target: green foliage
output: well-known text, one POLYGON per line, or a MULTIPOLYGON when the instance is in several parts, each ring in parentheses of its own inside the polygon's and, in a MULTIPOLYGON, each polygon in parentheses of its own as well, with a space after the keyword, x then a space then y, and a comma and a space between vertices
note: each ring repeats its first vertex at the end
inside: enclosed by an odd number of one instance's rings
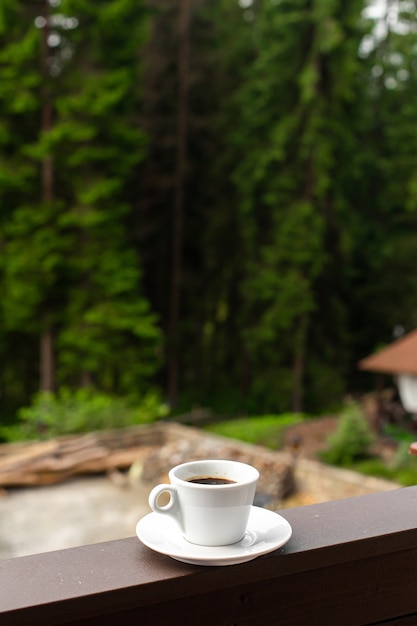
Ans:
MULTIPOLYGON (((44 372, 44 356, 32 352, 40 337, 47 333, 52 343, 53 379, 44 385, 44 389, 67 387, 75 390, 86 381, 106 393, 124 395, 145 389, 159 365, 158 351, 162 340, 157 318, 143 292, 141 262, 128 233, 127 216, 132 199, 130 185, 135 176, 135 169, 144 157, 146 138, 136 119, 141 97, 141 65, 138 61, 138 51, 146 36, 147 12, 142 3, 131 0, 113 0, 104 6, 70 0, 33 6, 19 0, 9 0, 10 10, 0 13, 7 26, 0 56, 0 81, 3 87, 0 96, 0 166, 0 200, 2 207, 0 218, 0 283, 2 332, 14 334, 14 343, 27 342, 27 360, 44 372), (49 20, 56 42, 46 52, 42 46, 43 23, 49 20)), ((36 389, 37 381, 31 370, 24 385, 26 400, 36 389)), ((15 367, 15 376, 19 377, 19 364, 11 358, 9 368, 15 367)))
POLYGON ((388 461, 377 459, 367 459, 356 462, 353 467, 356 471, 390 480, 395 481, 404 486, 411 486, 417 484, 417 465, 416 458, 410 454, 409 449, 410 444, 414 442, 417 437, 411 432, 396 424, 388 424, 384 429, 384 433, 397 443, 397 448, 392 458, 388 461))
POLYGON ((417 484, 417 465, 415 457, 410 456, 408 449, 408 444, 401 444, 398 449, 392 462, 388 463, 380 459, 366 459, 354 463, 352 469, 358 472, 396 482, 403 486, 413 486, 417 484))
POLYGON ((53 437, 63 435, 88 432, 97 430, 117 428, 154 422, 167 414, 167 409, 156 392, 152 390, 135 400, 112 396, 89 389, 80 389, 74 392, 63 388, 58 395, 45 392, 37 394, 34 398, 31 406, 21 408, 18 414, 19 423, 12 426, 0 427, 0 436, 9 441, 53 437))
MULTIPOLYGON (((344 203, 345 191, 338 163, 343 157, 347 127, 351 127, 348 111, 355 94, 351 84, 360 67, 353 47, 359 43, 362 32, 359 25, 360 1, 341 6, 319 1, 314 2, 280 3, 261 2, 254 5, 252 53, 242 80, 234 95, 229 137, 233 180, 238 193, 240 238, 246 254, 239 257, 243 267, 240 283, 240 306, 238 314, 242 343, 251 372, 250 393, 273 403, 273 389, 276 393, 275 405, 280 409, 291 406, 296 392, 311 400, 318 388, 309 390, 311 363, 333 370, 336 390, 343 389, 343 375, 340 358, 343 347, 345 318, 336 315, 343 282, 344 265, 340 261, 339 235, 344 229, 344 203), (320 349, 321 337, 332 332, 334 328, 333 342, 326 340, 326 354, 320 349)), ((326 402, 326 394, 321 392, 319 402, 326 402)))
POLYGON ((191 2, 190 29, 177 29, 179 9, 187 5, 173 0, 74 0, 36 2, 4 0, 0 4, 0 346, 0 400, 4 416, 28 402, 39 386, 47 359, 39 353, 40 337, 50 340, 54 386, 73 390, 90 383, 106 394, 130 395, 156 383, 163 386, 167 378, 166 353, 176 351, 181 409, 204 404, 223 414, 281 413, 291 409, 317 412, 339 405, 344 394, 372 384, 371 377, 357 378, 357 361, 381 343, 389 343, 394 324, 416 327, 417 274, 414 270, 417 241, 416 185, 417 103, 415 4, 402 2, 399 25, 375 36, 375 21, 364 17, 365 0, 342 2, 318 0, 236 2, 191 2), (181 281, 173 278, 172 237, 181 230, 181 281), (180 301, 178 337, 168 341, 172 322, 171 297, 174 290, 180 301), (184 172, 178 166, 178 128, 187 139, 184 172), (41 12, 49 13, 51 39, 45 56, 41 12), (183 218, 173 223, 174 198, 183 198, 183 218), (188 73, 179 51, 191 50, 188 73), (178 77, 186 72, 187 98, 178 77))
POLYGON ((322 454, 322 458, 328 463, 348 467, 352 466, 353 462, 368 455, 370 447, 374 440, 374 436, 367 420, 358 404, 352 401, 343 409, 336 432, 328 438, 328 449, 322 454))
POLYGON ((272 449, 279 449, 282 444, 282 435, 287 427, 303 422, 308 417, 301 414, 292 414, 254 416, 217 423, 204 427, 207 431, 224 436, 254 444, 263 445, 272 449))

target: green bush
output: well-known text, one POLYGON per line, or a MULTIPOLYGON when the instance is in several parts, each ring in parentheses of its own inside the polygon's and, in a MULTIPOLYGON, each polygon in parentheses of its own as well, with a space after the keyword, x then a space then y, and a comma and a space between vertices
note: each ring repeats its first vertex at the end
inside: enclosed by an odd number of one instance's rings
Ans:
POLYGON ((152 422, 166 415, 167 409, 156 392, 149 392, 138 401, 112 396, 89 389, 80 389, 76 391, 63 390, 58 394, 44 392, 36 395, 31 406, 20 409, 18 416, 18 424, 3 427, 0 431, 0 435, 8 441, 12 441, 77 433, 81 433, 108 428, 115 428, 152 422))
POLYGON ((356 462, 352 468, 356 471, 368 475, 396 482, 403 486, 412 486, 417 484, 417 464, 415 460, 409 456, 404 458, 400 463, 397 458, 392 464, 388 464, 382 460, 377 458, 372 458, 356 462))
POLYGON ((383 431, 385 435, 389 437, 400 444, 400 445, 404 443, 408 454, 408 448, 411 443, 415 441, 416 437, 415 433, 411 431, 409 427, 407 429, 407 421, 404 420, 402 425, 390 423, 385 426, 383 431))
POLYGON ((364 415, 359 405, 354 402, 350 402, 342 412, 338 427, 335 433, 328 438, 328 449, 321 455, 323 460, 331 464, 349 467, 357 460, 366 457, 375 438, 369 424, 364 415))

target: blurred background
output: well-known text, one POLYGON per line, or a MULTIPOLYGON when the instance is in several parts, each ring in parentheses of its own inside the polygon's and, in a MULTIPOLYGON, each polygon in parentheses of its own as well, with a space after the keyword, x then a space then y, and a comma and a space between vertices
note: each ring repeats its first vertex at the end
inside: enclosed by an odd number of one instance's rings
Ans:
MULTIPOLYGON (((151 444, 131 427, 183 422, 209 433, 284 452, 283 468, 294 473, 302 496, 287 501, 291 488, 281 491, 283 507, 358 494, 358 489, 379 490, 417 483, 417 465, 407 452, 416 436, 417 372, 405 370, 415 398, 410 409, 400 403, 394 369, 360 368, 359 362, 404 336, 414 358, 417 322, 417 5, 416 0, 42 0, 0 0, 0 444, 1 545, 5 556, 134 534, 134 522, 145 512, 148 488, 182 455, 197 453, 184 430, 165 448, 166 433, 151 444), (106 474, 106 485, 93 477, 55 488, 50 485, 84 473, 106 474), (375 483, 354 478, 352 470, 391 481, 375 483), (349 469, 349 481, 335 470, 324 479, 323 467, 349 469), (70 534, 85 527, 83 538, 70 534), (37 484, 45 489, 17 489, 37 484), (59 526, 46 530, 53 518, 59 526), (148 471, 148 484, 139 480, 148 471)), ((216 439, 209 454, 222 452, 216 439)))
POLYGON ((298 412, 315 416, 340 408, 346 395, 367 392, 375 387, 372 375, 358 370, 357 361, 417 326, 417 17, 415 0, 349 1, 309 0, 2 0, 0 7, 0 431, 3 441, 137 423, 203 408, 223 417, 298 412))

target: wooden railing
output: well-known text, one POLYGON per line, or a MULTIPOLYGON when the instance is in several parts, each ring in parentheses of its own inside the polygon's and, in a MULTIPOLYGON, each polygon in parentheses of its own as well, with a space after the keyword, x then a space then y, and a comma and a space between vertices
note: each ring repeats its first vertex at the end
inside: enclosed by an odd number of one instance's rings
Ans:
POLYGON ((70 624, 127 626, 131 624, 174 625, 268 625, 333 626, 375 624, 393 624, 405 626, 417 625, 417 486, 392 491, 280 511, 293 527, 293 536, 286 546, 275 552, 243 564, 224 567, 202 567, 183 564, 151 551, 134 538, 0 561, 0 622, 2 626, 13 624, 70 624))

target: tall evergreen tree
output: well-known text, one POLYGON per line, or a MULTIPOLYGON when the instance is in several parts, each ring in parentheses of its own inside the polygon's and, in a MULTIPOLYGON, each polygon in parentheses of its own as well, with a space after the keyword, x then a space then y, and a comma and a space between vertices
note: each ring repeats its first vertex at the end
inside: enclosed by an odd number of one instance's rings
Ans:
POLYGON ((220 174, 217 162, 220 152, 218 118, 222 103, 222 95, 217 68, 221 55, 212 12, 218 11, 210 2, 190 2, 180 5, 172 0, 150 3, 153 18, 151 36, 143 52, 146 61, 143 123, 149 137, 148 157, 140 167, 139 190, 133 221, 137 245, 143 255, 147 292, 154 307, 159 310, 166 338, 165 365, 160 377, 173 404, 179 388, 182 393, 185 387, 203 390, 203 361, 201 357, 203 329, 206 321, 205 308, 213 307, 211 283, 205 269, 206 262, 214 256, 207 248, 207 239, 213 214, 217 212, 220 174))
POLYGON ((0 192, 1 254, 0 258, 1 294, 2 345, 8 350, 2 357, 3 397, 4 401, 21 401, 28 398, 28 391, 32 389, 33 377, 38 370, 39 358, 33 356, 38 350, 41 325, 37 314, 42 299, 52 285, 49 269, 51 240, 47 235, 42 243, 39 231, 40 225, 49 223, 51 207, 42 203, 42 188, 39 160, 31 158, 28 153, 38 139, 41 121, 42 101, 41 41, 37 27, 41 18, 38 4, 11 0, 2 4, 0 8, 0 109, 2 113, 0 121, 0 192))
MULTIPOLYGON (((13 329, 44 334, 44 354, 56 352, 57 360, 54 373, 59 385, 94 384, 109 391, 130 392, 139 388, 153 372, 158 361, 156 351, 160 336, 155 317, 141 291, 140 262, 129 241, 125 223, 130 201, 131 186, 138 162, 143 159, 145 138, 138 124, 141 67, 138 52, 146 34, 147 15, 143 7, 129 0, 114 0, 105 5, 70 0, 48 5, 48 13, 32 10, 26 25, 28 41, 33 43, 27 57, 33 68, 28 90, 32 99, 31 137, 25 134, 19 147, 32 173, 31 184, 24 201, 16 197, 7 197, 7 218, 4 225, 4 271, 6 296, 3 302, 4 315, 13 329), (52 346, 52 335, 57 343, 52 346)), ((11 53, 15 38, 22 34, 19 11, 25 3, 15 2, 16 13, 9 13, 5 27, 10 34, 9 55, 2 74, 17 76, 16 62, 11 53)), ((22 82, 30 80, 27 73, 22 82)))
POLYGON ((417 107, 414 62, 416 39, 416 2, 388 3, 386 13, 376 16, 373 21, 374 27, 364 41, 361 52, 366 72, 363 76, 362 104, 356 115, 361 119, 362 183, 356 185, 356 198, 351 197, 364 210, 350 229, 355 232, 352 263, 352 284, 355 294, 351 307, 351 340, 356 354, 361 358, 383 342, 391 341, 394 327, 399 324, 409 331, 416 326, 416 276, 412 268, 416 239, 417 216, 415 199, 416 125, 417 107))
MULTIPOLYGON (((341 296, 333 294, 328 302, 320 300, 316 285, 323 275, 330 272, 340 252, 343 198, 339 172, 343 148, 351 142, 347 112, 352 99, 358 62, 357 54, 361 33, 359 26, 361 2, 342 4, 330 2, 300 0, 296 2, 259 2, 253 17, 254 59, 248 68, 246 80, 241 89, 238 102, 242 113, 235 135, 236 147, 243 156, 235 170, 235 181, 241 193, 242 223, 246 249, 246 274, 242 287, 243 302, 241 323, 253 373, 252 384, 255 396, 274 404, 272 393, 276 393, 276 408, 300 410, 303 406, 304 382, 308 374, 309 348, 313 332, 312 319, 320 326, 320 317, 314 313, 341 296)), ((338 370, 337 353, 333 353, 331 366, 338 370)))

